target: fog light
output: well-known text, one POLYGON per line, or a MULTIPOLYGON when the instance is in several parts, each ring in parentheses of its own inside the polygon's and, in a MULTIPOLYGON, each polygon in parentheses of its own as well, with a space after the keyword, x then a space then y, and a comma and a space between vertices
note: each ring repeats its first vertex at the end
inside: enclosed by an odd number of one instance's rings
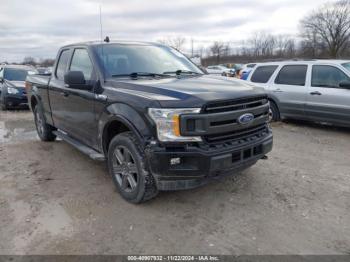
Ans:
POLYGON ((181 163, 181 158, 171 158, 170 161, 170 165, 177 165, 181 163))

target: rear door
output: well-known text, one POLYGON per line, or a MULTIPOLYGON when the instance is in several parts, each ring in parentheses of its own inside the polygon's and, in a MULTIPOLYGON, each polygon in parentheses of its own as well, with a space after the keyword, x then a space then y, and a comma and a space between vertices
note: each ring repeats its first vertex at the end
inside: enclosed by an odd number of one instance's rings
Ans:
POLYGON ((329 122, 337 124, 341 124, 350 125, 350 89, 342 88, 338 85, 342 82, 350 82, 350 78, 348 73, 335 65, 312 65, 311 85, 308 89, 306 108, 306 115, 312 120, 329 122))
POLYGON ((71 56, 72 49, 67 48, 60 51, 56 67, 55 72, 52 73, 51 79, 49 85, 49 97, 51 109, 52 117, 55 127, 62 130, 67 132, 69 128, 68 122, 66 121, 69 117, 69 113, 66 108, 67 98, 65 92, 64 74, 67 72, 68 66, 71 56))
POLYGON ((305 118, 304 110, 306 99, 307 88, 306 87, 306 79, 308 68, 308 64, 286 64, 281 67, 278 73, 275 78, 269 86, 270 91, 277 101, 278 105, 281 115, 285 116, 301 118, 305 118))

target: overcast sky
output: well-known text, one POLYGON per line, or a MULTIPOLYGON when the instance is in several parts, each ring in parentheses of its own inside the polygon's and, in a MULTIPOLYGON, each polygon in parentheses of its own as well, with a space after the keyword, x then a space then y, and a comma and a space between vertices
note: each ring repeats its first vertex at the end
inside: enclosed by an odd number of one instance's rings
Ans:
POLYGON ((65 44, 88 40, 98 40, 100 35, 99 14, 99 6, 102 5, 103 23, 103 34, 110 36, 112 40, 123 39, 152 41, 173 36, 182 36, 187 38, 187 48, 189 48, 189 39, 193 38, 195 47, 202 45, 207 46, 213 41, 229 41, 237 44, 254 32, 263 30, 275 34, 288 34, 292 35, 298 33, 298 21, 306 14, 327 1, 321 0, 183 0, 166 1, 162 0, 22 0, 1 0, 0 15, 0 61, 22 61, 23 57, 29 55, 38 58, 54 58, 59 47, 65 44))

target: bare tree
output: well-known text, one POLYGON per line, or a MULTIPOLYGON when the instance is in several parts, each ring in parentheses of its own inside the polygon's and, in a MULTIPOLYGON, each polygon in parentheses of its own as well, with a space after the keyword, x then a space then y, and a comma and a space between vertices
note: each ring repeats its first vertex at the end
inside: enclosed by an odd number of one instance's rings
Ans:
POLYGON ((183 51, 184 46, 186 42, 186 39, 184 37, 178 36, 176 37, 169 37, 162 39, 158 40, 158 42, 172 47, 179 51, 183 51))
POLYGON ((302 35, 308 44, 313 44, 313 48, 317 47, 319 42, 325 42, 329 56, 336 59, 344 49, 350 38, 350 0, 342 0, 335 3, 330 3, 326 4, 322 7, 305 17, 301 22, 302 35))
POLYGON ((35 58, 34 58, 30 56, 25 56, 27 57, 24 57, 22 64, 28 65, 32 65, 34 66, 36 65, 36 61, 35 58))
POLYGON ((44 67, 49 67, 54 65, 55 60, 53 59, 45 59, 41 60, 39 64, 44 67))
POLYGON ((276 40, 274 36, 270 34, 268 34, 264 32, 257 32, 253 34, 253 35, 247 42, 250 47, 253 56, 258 57, 266 57, 273 56, 275 47, 276 45, 276 40))
POLYGON ((217 41, 215 41, 209 48, 211 52, 212 55, 216 57, 216 62, 219 63, 220 63, 220 58, 224 53, 227 48, 227 44, 226 46, 225 43, 217 41))
POLYGON ((295 39, 287 35, 281 35, 283 34, 275 36, 276 42, 276 55, 281 58, 286 57, 290 58, 295 56, 296 54, 296 46, 295 39))

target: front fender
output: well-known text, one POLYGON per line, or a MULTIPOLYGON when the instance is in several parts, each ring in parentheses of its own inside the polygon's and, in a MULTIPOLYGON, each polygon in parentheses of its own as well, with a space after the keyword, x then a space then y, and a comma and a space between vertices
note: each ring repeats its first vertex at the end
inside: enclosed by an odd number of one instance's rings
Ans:
POLYGON ((106 107, 100 116, 98 122, 98 135, 99 147, 102 153, 104 150, 103 143, 103 139, 104 131, 108 126, 108 125, 114 121, 118 121, 122 123, 126 126, 132 131, 133 131, 137 138, 141 144, 145 144, 146 139, 152 137, 152 132, 146 122, 147 120, 143 114, 138 112, 130 106, 126 104, 120 103, 115 103, 106 107))

